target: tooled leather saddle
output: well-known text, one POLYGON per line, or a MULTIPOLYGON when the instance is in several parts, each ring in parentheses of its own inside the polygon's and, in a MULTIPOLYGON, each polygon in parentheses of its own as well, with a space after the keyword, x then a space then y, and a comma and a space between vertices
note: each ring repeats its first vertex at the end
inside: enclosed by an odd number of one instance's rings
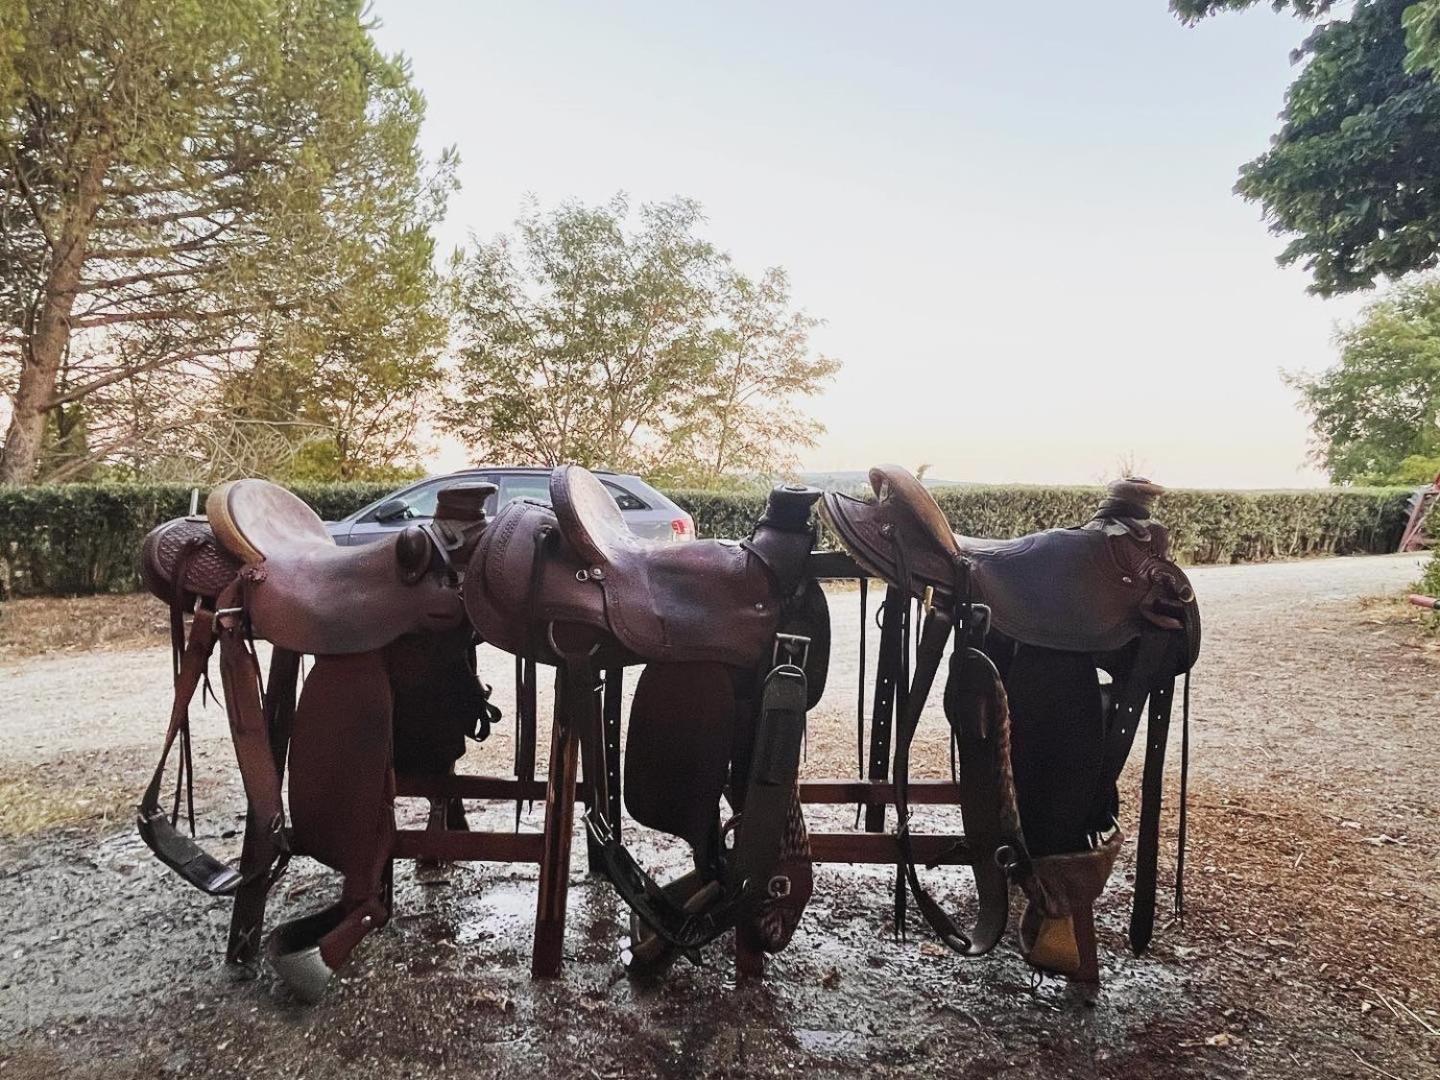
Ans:
POLYGON ((153 593, 170 602, 177 691, 161 758, 137 812, 139 832, 158 857, 192 884, 213 895, 235 895, 251 910, 232 924, 231 960, 250 959, 267 891, 293 853, 311 856, 342 873, 343 887, 337 902, 276 929, 266 949, 275 968, 300 998, 314 1001, 359 941, 389 918, 387 875, 393 840, 394 763, 398 752, 417 771, 447 772, 463 751, 465 735, 483 738, 496 714, 475 674, 473 630, 466 624, 457 582, 494 485, 465 485, 445 490, 434 522, 406 529, 391 540, 361 547, 337 547, 308 505, 275 484, 250 479, 226 483, 209 494, 206 519, 180 518, 153 529, 141 547, 142 578, 153 593), (226 708, 252 821, 238 868, 211 856, 177 827, 184 790, 193 834, 188 712, 218 640, 226 708), (263 690, 252 639, 267 639, 288 663, 274 663, 270 685, 263 690), (171 807, 162 807, 160 791, 167 761, 178 740, 182 752, 171 807), (288 814, 281 790, 287 749, 272 742, 281 712, 288 721, 288 814), (302 653, 315 660, 295 704, 295 676, 302 653), (427 712, 425 726, 405 722, 421 707, 427 712))

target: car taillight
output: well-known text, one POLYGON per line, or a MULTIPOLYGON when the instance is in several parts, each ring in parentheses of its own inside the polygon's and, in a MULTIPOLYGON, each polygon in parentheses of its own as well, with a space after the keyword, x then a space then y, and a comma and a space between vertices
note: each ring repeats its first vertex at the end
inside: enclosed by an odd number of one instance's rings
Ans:
POLYGON ((691 523, 690 519, 681 517, 672 520, 671 525, 674 540, 685 538, 690 535, 691 529, 691 523))

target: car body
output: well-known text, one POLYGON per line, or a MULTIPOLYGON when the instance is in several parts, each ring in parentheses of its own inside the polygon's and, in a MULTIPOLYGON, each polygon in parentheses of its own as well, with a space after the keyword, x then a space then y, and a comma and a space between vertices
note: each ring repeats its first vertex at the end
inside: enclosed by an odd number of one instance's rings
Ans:
MULTIPOLYGON (((401 488, 338 521, 325 523, 327 529, 338 545, 357 545, 381 540, 416 522, 429 520, 433 515, 440 490, 453 484, 484 482, 496 483, 499 491, 486 505, 487 514, 493 516, 497 509, 517 497, 548 501, 549 468, 495 467, 467 469, 418 481, 401 488)), ((628 526, 638 536, 657 541, 685 541, 695 538, 693 517, 637 476, 601 470, 592 470, 616 501, 628 526)))

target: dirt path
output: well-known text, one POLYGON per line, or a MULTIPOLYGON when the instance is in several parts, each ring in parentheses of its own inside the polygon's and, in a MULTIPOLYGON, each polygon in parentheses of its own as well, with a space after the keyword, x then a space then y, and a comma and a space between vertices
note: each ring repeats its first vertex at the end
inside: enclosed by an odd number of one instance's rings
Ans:
MULTIPOLYGON (((581 878, 573 892, 566 976, 548 984, 528 980, 534 870, 488 865, 458 868, 447 885, 422 887, 401 867, 396 920, 362 950, 328 1000, 310 1010, 293 1005, 268 975, 238 980, 220 964, 227 911, 172 879, 135 840, 126 818, 153 755, 168 702, 169 660, 163 647, 0 659, 0 1076, 11 1076, 537 1076, 906 1075, 980 1077, 1440 1077, 1440 804, 1433 787, 1440 770, 1440 653, 1419 643, 1402 609, 1365 599, 1397 591, 1416 576, 1416 559, 1388 557, 1195 570, 1206 619, 1205 651, 1193 685, 1192 828, 1185 922, 1163 924, 1151 954, 1137 961, 1123 950, 1131 885, 1118 872, 1100 912, 1105 988, 1096 1008, 1084 1007, 1055 980, 1036 986, 1008 940, 987 960, 959 961, 916 928, 905 945, 891 940, 889 870, 822 867, 801 931, 764 980, 737 982, 723 947, 712 947, 705 969, 679 966, 656 985, 631 983, 615 959, 625 920, 608 886, 581 878)), ((854 769, 854 590, 834 594, 837 663, 811 735, 810 774, 847 775, 854 769)), ((219 709, 196 716, 202 797, 210 830, 234 834, 240 795, 219 709)), ((328 875, 304 865, 286 876, 274 917, 314 907, 330 886, 328 875)), ((511 750, 503 727, 465 768, 503 772, 511 750)), ((681 865, 680 851, 647 841, 641 856, 664 876, 681 865)), ((483 657, 508 713, 507 660, 483 657)), ((931 722, 931 771, 943 767, 941 725, 931 722)), ((934 871, 960 904, 965 878, 934 871)), ((514 809, 493 807, 484 823, 502 828, 514 809)), ((1162 884, 1172 873, 1173 842, 1162 854, 1162 884)))

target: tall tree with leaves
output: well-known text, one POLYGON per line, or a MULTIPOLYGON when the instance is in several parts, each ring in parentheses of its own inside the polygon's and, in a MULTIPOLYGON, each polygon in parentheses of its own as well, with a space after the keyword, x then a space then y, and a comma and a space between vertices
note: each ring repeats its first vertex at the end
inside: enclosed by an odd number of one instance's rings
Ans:
POLYGON ((459 393, 442 412, 445 422, 487 459, 554 465, 569 461, 672 479, 711 482, 737 469, 767 470, 784 465, 795 446, 812 442, 820 427, 792 413, 794 398, 813 394, 839 365, 810 355, 808 335, 814 321, 789 310, 788 285, 778 270, 753 283, 735 271, 728 257, 698 235, 702 217, 699 205, 686 199, 642 205, 632 220, 628 201, 620 195, 604 206, 565 205, 546 215, 532 205, 517 223, 515 235, 476 245, 461 270, 458 301, 462 333, 459 393))
POLYGON ((1418 483, 1430 481, 1440 470, 1440 279, 1432 277, 1398 286, 1390 295, 1370 305, 1354 324, 1339 331, 1340 365, 1315 377, 1292 377, 1311 415, 1316 441, 1315 456, 1336 482, 1387 483, 1418 483))
MULTIPOLYGON (((1273 232, 1292 238, 1278 259, 1282 265, 1300 264, 1312 274, 1312 291, 1325 296, 1367 288, 1381 278, 1434 267, 1440 259, 1440 83, 1433 68, 1440 35, 1440 4, 1433 0, 1356 0, 1349 16, 1320 23, 1295 53, 1303 66, 1287 93, 1281 127, 1267 152, 1242 167, 1236 192, 1263 206, 1273 232)), ((1250 7, 1263 0, 1172 0, 1171 8, 1190 23, 1218 11, 1250 7)), ((1270 6, 1309 18, 1323 17, 1335 6, 1332 0, 1272 0, 1270 6)))
POLYGON ((360 0, 34 0, 9 6, 0 28, 0 360, 10 393, 10 420, 0 461, 0 482, 26 482, 36 474, 48 422, 83 403, 90 418, 107 414, 115 430, 88 440, 87 455, 105 461, 195 422, 196 387, 222 386, 261 359, 283 364, 305 356, 319 327, 347 326, 367 312, 368 296, 352 283, 356 272, 376 262, 388 280, 407 284, 384 316, 402 322, 431 302, 437 287, 429 228, 443 208, 452 162, 427 175, 415 144, 424 104, 403 61, 379 54, 362 17, 360 0), (157 410, 124 410, 126 392, 166 374, 157 410), (158 410, 150 427, 116 421, 158 410))
POLYGON ((713 376, 700 392, 693 420, 677 435, 680 449, 655 474, 675 484, 715 488, 735 483, 748 475, 769 476, 796 466, 794 448, 814 445, 822 426, 795 407, 795 399, 812 395, 840 369, 839 361, 811 351, 809 336, 820 320, 792 308, 787 275, 781 268, 771 268, 755 281, 733 270, 724 275, 719 288, 713 376))

